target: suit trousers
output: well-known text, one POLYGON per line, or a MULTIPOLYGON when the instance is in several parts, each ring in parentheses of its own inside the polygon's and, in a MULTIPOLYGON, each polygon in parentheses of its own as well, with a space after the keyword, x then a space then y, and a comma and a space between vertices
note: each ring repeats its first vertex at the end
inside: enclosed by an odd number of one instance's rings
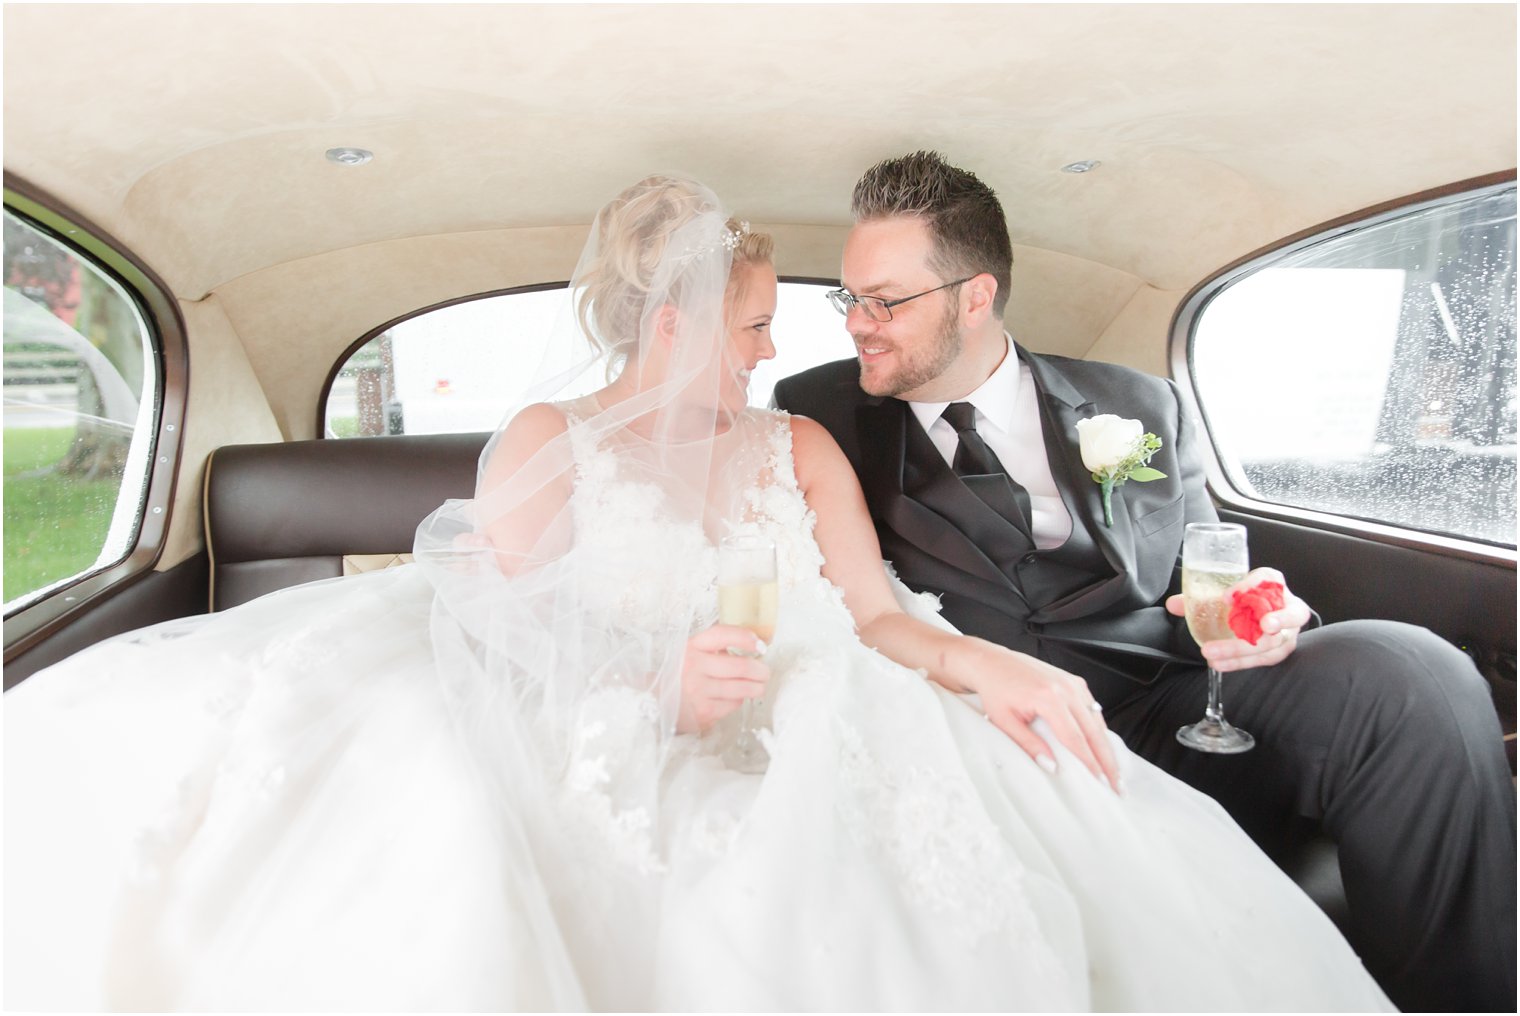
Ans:
POLYGON ((1404 1010, 1516 1011, 1516 817, 1514 788, 1488 686, 1464 653, 1423 628, 1387 621, 1349 621, 1303 632, 1297 650, 1277 666, 1225 674, 1222 693, 1224 716, 1256 737, 1256 748, 1236 756, 1209 755, 1185 748, 1174 739, 1178 728, 1202 718, 1208 677, 1202 668, 1171 670, 1122 701, 1107 704, 1106 721, 1134 752, 1220 802, 1269 855, 1280 849, 1287 831, 1315 822, 1336 844, 1349 911, 1347 937, 1394 1003, 1404 1010))

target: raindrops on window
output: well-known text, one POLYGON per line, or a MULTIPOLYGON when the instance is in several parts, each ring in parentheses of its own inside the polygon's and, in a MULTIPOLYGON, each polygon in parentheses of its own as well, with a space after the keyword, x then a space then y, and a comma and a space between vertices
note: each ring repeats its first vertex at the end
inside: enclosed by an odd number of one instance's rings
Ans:
POLYGON ((1514 185, 1457 197, 1407 215, 1335 235, 1245 276, 1214 297, 1196 319, 1192 347, 1193 370, 1206 422, 1230 480, 1243 494, 1265 501, 1511 546, 1516 540, 1516 194, 1514 185))

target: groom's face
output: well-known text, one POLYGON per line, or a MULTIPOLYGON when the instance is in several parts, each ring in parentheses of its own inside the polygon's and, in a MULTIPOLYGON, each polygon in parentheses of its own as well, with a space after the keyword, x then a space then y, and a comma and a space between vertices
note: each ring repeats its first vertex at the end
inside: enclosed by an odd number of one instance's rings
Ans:
MULTIPOLYGON (((851 310, 845 324, 855 342, 860 368, 860 386, 867 394, 935 402, 937 381, 951 369, 965 345, 959 321, 959 286, 924 295, 891 309, 892 321, 875 321, 858 307, 851 310)), ((945 283, 927 264, 933 242, 926 226, 917 218, 894 218, 855 224, 845 244, 841 275, 843 287, 857 296, 873 296, 888 301, 922 293, 945 283)))

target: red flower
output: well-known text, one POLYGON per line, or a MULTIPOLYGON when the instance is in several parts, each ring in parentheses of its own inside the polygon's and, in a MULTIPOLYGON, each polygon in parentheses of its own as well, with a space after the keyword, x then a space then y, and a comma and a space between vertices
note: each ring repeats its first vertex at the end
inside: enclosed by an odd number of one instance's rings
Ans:
POLYGON ((1284 608, 1284 585, 1273 581, 1264 581, 1250 589, 1234 592, 1228 620, 1229 627, 1235 635, 1253 645, 1257 644, 1263 633, 1260 623, 1265 614, 1284 608))

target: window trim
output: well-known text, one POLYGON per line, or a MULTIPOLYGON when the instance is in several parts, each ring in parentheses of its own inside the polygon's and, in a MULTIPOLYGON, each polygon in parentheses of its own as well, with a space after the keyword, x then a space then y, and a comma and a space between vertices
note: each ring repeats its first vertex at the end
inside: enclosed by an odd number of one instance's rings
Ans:
MULTIPOLYGON (((314 432, 319 439, 328 439, 326 429, 327 403, 340 371, 359 350, 391 328, 413 318, 441 309, 488 298, 563 289, 569 286, 568 280, 526 285, 484 292, 449 299, 402 314, 370 329, 344 349, 329 369, 318 396, 314 432)), ((840 280, 807 276, 778 276, 778 282, 826 286, 838 286, 840 280)))
POLYGON ((1215 501, 1226 508, 1290 523, 1305 524, 1390 545, 1437 552, 1445 556, 1498 564, 1516 570, 1517 549, 1471 539, 1422 531, 1387 523, 1263 501, 1245 495, 1233 486, 1221 462, 1197 386, 1192 359, 1193 336, 1199 317, 1214 298, 1238 281, 1289 256, 1357 231, 1445 203, 1455 197, 1475 197, 1516 185, 1517 171, 1513 169, 1464 180, 1381 203, 1318 224, 1262 247, 1221 268, 1193 287, 1180 302, 1171 322, 1168 354, 1172 374, 1187 406, 1200 426, 1202 451, 1208 486, 1215 501))
POLYGON ((141 521, 133 544, 121 560, 98 570, 87 570, 41 598, 6 615, 3 622, 4 658, 6 665, 131 584, 148 576, 162 558, 174 505, 174 494, 182 453, 181 442, 188 391, 189 357, 184 322, 169 286, 155 272, 106 231, 46 191, 7 171, 3 174, 4 206, 52 239, 73 250, 116 281, 136 304, 157 355, 158 404, 141 521))

